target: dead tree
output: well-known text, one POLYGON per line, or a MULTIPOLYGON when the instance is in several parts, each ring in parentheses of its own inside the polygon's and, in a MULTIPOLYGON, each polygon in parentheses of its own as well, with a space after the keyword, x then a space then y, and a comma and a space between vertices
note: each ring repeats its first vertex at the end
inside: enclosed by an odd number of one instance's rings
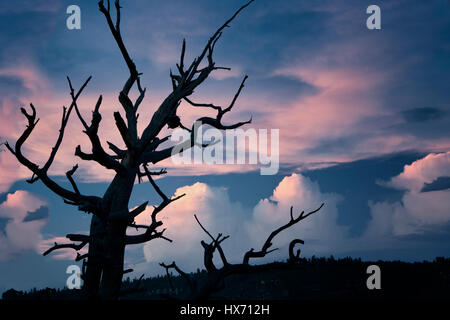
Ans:
MULTIPOLYGON (((203 300, 209 298, 213 293, 218 291, 223 288, 225 279, 231 275, 242 274, 246 274, 276 270, 283 270, 292 269, 299 260, 300 256, 300 248, 294 255, 294 249, 297 244, 304 244, 304 240, 298 239, 292 240, 289 245, 289 259, 285 262, 275 262, 257 265, 252 265, 248 262, 253 258, 263 258, 268 254, 279 249, 277 248, 271 249, 273 239, 282 231, 289 228, 320 210, 324 204, 321 204, 318 208, 306 214, 303 210, 297 218, 294 218, 292 206, 290 210, 290 218, 289 222, 275 230, 270 234, 259 251, 252 248, 245 253, 243 258, 243 262, 239 264, 233 264, 229 263, 221 246, 222 242, 230 237, 224 236, 220 233, 215 237, 202 225, 196 215, 193 215, 201 228, 210 238, 212 242, 208 243, 202 240, 201 244, 204 250, 204 266, 207 272, 207 281, 200 287, 194 279, 180 269, 174 261, 168 265, 160 262, 161 266, 166 269, 169 284, 172 288, 171 274, 168 270, 173 269, 187 282, 190 292, 187 298, 191 300, 203 300), (217 250, 222 263, 222 268, 217 268, 213 262, 214 254, 217 250)), ((167 298, 177 298, 172 296, 167 296, 167 298)))
POLYGON ((216 118, 204 116, 197 120, 206 125, 222 130, 237 128, 251 122, 251 120, 227 125, 222 122, 224 116, 231 111, 248 77, 244 77, 237 92, 229 105, 224 107, 208 103, 193 102, 189 97, 209 76, 215 70, 228 68, 216 66, 213 57, 215 47, 223 32, 243 9, 249 6, 253 0, 240 7, 209 39, 199 55, 189 64, 185 63, 186 42, 183 40, 179 62, 174 73, 170 72, 172 90, 153 114, 151 120, 140 135, 137 130, 138 112, 147 90, 141 86, 141 76, 129 54, 123 40, 120 27, 121 19, 121 6, 118 0, 114 4, 116 14, 114 21, 111 13, 112 9, 109 0, 105 4, 103 0, 98 3, 100 11, 106 19, 107 24, 129 70, 129 75, 117 97, 124 111, 114 113, 115 123, 125 146, 119 147, 107 141, 110 151, 106 151, 100 138, 98 132, 102 117, 100 110, 102 99, 101 94, 93 110, 90 123, 84 119, 77 100, 92 77, 89 77, 77 92, 67 77, 71 102, 68 108, 64 107, 58 137, 45 164, 39 165, 28 158, 22 151, 22 147, 32 133, 39 121, 35 107, 30 103, 31 112, 20 108, 28 123, 26 128, 13 146, 7 143, 6 148, 16 157, 18 161, 32 172, 32 177, 26 181, 33 183, 40 181, 53 192, 62 198, 64 202, 92 215, 89 235, 67 235, 67 239, 79 243, 60 245, 56 244, 44 254, 63 248, 70 248, 78 250, 88 245, 88 255, 78 255, 76 259, 85 261, 84 288, 87 296, 91 298, 115 299, 119 297, 124 269, 124 254, 126 245, 139 244, 159 238, 171 241, 164 236, 165 229, 161 230, 162 222, 158 218, 158 213, 182 196, 174 198, 167 197, 153 179, 153 175, 166 173, 165 171, 153 172, 148 169, 148 165, 154 165, 178 152, 191 148, 196 144, 196 126, 184 127, 177 115, 177 109, 183 100, 194 107, 211 108, 217 112, 216 118), (85 195, 79 189, 73 177, 79 165, 69 170, 66 175, 73 190, 61 186, 48 173, 63 139, 66 126, 73 110, 82 124, 91 144, 91 153, 83 151, 80 145, 76 147, 75 156, 85 161, 93 161, 110 170, 116 174, 102 197, 85 195), (147 178, 162 200, 159 205, 155 206, 151 215, 152 221, 149 225, 139 226, 134 223, 134 218, 145 210, 147 202, 132 210, 128 208, 130 198, 136 178, 147 178), (162 129, 166 126, 172 129, 180 127, 190 132, 190 140, 165 148, 161 146, 169 137, 160 137, 162 129), (143 229, 140 235, 127 235, 126 231, 129 227, 143 229), (130 97, 130 90, 134 87, 138 90, 139 96, 134 102, 130 97))

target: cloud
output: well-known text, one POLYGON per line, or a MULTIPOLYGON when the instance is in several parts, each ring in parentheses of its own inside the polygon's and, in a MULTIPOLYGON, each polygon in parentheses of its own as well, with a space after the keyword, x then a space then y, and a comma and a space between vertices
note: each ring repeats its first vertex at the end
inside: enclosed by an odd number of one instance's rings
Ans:
POLYGON ((302 211, 309 212, 319 207, 321 203, 326 204, 321 210, 278 236, 273 246, 283 248, 275 256, 280 259, 287 258, 287 246, 292 239, 299 238, 305 240, 305 247, 300 249, 307 254, 326 254, 335 253, 342 249, 342 245, 347 233, 347 227, 337 225, 338 214, 337 205, 342 199, 340 195, 323 193, 317 183, 299 174, 293 174, 284 178, 275 189, 269 198, 260 200, 253 210, 252 219, 246 223, 246 229, 251 240, 252 246, 260 247, 269 234, 278 227, 285 224, 290 220, 289 212, 292 205, 295 217, 302 211))
POLYGON ((6 201, 0 204, 0 218, 3 222, 3 233, 0 233, 0 261, 6 261, 15 258, 22 253, 29 250, 37 250, 39 241, 42 239, 41 230, 47 223, 47 219, 43 217, 42 212, 49 212, 45 202, 26 191, 19 190, 11 194, 8 194, 6 201), (41 219, 27 219, 29 212, 41 212, 41 219))
POLYGON ((8 151, 0 152, 0 167, 2 168, 0 171, 0 192, 8 191, 12 184, 16 181, 28 177, 28 173, 27 169, 22 166, 19 166, 16 159, 8 151))
MULTIPOLYGON (((61 120, 62 106, 70 106, 70 97, 66 94, 52 93, 52 84, 45 74, 35 67, 28 65, 23 65, 12 68, 0 69, 0 75, 6 82, 14 85, 11 91, 0 97, 0 136, 2 141, 6 140, 13 146, 25 128, 26 120, 20 111, 20 107, 28 108, 29 102, 33 103, 37 111, 37 116, 40 120, 34 131, 23 146, 24 153, 29 159, 38 164, 42 164, 46 161, 55 142, 61 120)), ((65 132, 64 140, 50 170, 50 175, 63 175, 79 160, 74 155, 75 147, 80 143, 83 150, 89 150, 90 142, 82 132, 81 126, 74 111, 65 132)), ((7 191, 15 181, 30 177, 31 173, 23 166, 18 164, 17 160, 6 150, 0 153, 0 164, 3 169, 0 173, 0 192, 7 191)), ((112 172, 101 167, 93 162, 84 162, 80 166, 81 177, 83 181, 105 181, 113 176, 112 172)), ((119 138, 112 116, 103 120, 100 131, 100 136, 107 136, 108 140, 120 145, 119 138)), ((80 98, 79 105, 82 113, 88 121, 92 110, 98 98, 97 94, 87 94, 80 98)), ((102 112, 112 115, 113 111, 117 108, 115 95, 106 95, 102 112)))
MULTIPOLYGON (((231 202, 226 188, 217 188, 211 187, 203 183, 195 183, 195 184, 177 189, 175 195, 180 195, 186 192, 186 196, 168 206, 161 214, 160 218, 164 224, 164 228, 167 228, 165 235, 174 241, 173 245, 163 240, 158 240, 147 243, 144 247, 144 254, 147 261, 156 263, 157 262, 177 260, 183 261, 183 265, 189 269, 194 270, 201 265, 202 257, 202 248, 200 245, 200 240, 208 240, 192 215, 196 214, 201 222, 210 232, 215 233, 221 232, 225 234, 237 235, 242 232, 242 221, 245 217, 246 213, 240 204, 231 202)), ((150 218, 151 208, 149 207, 147 212, 137 217, 136 223, 148 223, 150 218)))
POLYGON ((233 66, 232 68, 231 66, 231 70, 225 70, 221 69, 217 70, 211 74, 212 79, 221 80, 232 78, 238 78, 242 76, 243 74, 242 68, 237 66, 233 66))
MULTIPOLYGON (((20 112, 19 108, 28 104, 31 97, 35 98, 34 102, 38 105, 48 98, 48 88, 49 86, 48 79, 37 69, 28 65, 24 65, 13 68, 6 68, 0 69, 0 77, 4 83, 10 86, 9 90, 2 92, 0 99, 0 135, 2 143, 4 140, 15 141, 19 136, 23 129, 24 123, 24 117, 20 112)), ((13 182, 28 177, 28 170, 22 166, 18 166, 16 161, 9 151, 2 147, 2 152, 0 152, 0 165, 2 169, 0 172, 0 192, 8 191, 13 182)))
MULTIPOLYGON (((355 160, 404 150, 437 151, 448 150, 450 143, 447 132, 448 117, 437 126, 428 123, 439 119, 439 114, 447 113, 445 80, 448 76, 442 68, 435 68, 437 61, 429 52, 446 52, 445 42, 428 35, 444 35, 445 19, 439 7, 417 3, 414 10, 401 11, 402 1, 395 1, 387 7, 386 24, 400 18, 396 28, 386 28, 382 35, 368 32, 360 22, 361 14, 353 2, 339 5, 329 3, 293 5, 289 1, 282 5, 253 6, 244 12, 246 19, 237 19, 217 50, 218 64, 233 67, 232 71, 214 73, 201 89, 201 97, 194 96, 195 101, 228 105, 239 83, 237 77, 246 72, 250 76, 233 112, 224 119, 229 123, 254 116, 252 124, 246 128, 280 129, 281 166, 305 168, 355 160), (427 104, 423 100, 433 96, 433 107, 415 108, 427 104), (425 10, 420 21, 412 17, 420 10, 425 10), (420 32, 421 37, 409 37, 411 30, 420 32), (245 46, 243 40, 251 41, 251 46, 245 46), (432 25, 427 23, 437 13, 432 25), (393 46, 397 50, 386 56, 393 46), (419 38, 427 39, 425 47, 419 38)), ((176 5, 197 19, 173 16, 171 6, 144 2, 127 5, 124 12, 147 12, 135 16, 133 20, 124 19, 123 28, 140 70, 150 68, 151 72, 145 72, 145 81, 150 80, 151 94, 147 96, 141 111, 139 130, 149 121, 152 111, 169 92, 168 64, 173 65, 179 58, 182 36, 189 35, 186 62, 198 54, 210 34, 217 26, 217 18, 224 19, 236 8, 235 4, 197 3, 193 5, 178 1, 176 5), (210 7, 222 7, 211 15, 203 15, 210 7), (141 32, 142 26, 151 31, 144 36, 141 32)), ((20 59, 0 69, 1 96, 0 101, 0 136, 14 142, 24 127, 24 119, 18 108, 32 101, 37 107, 41 122, 25 147, 28 156, 37 162, 45 160, 52 146, 62 106, 71 103, 66 89, 59 85, 63 67, 69 59, 62 52, 76 52, 62 37, 67 37, 63 31, 52 33, 51 42, 43 41, 35 34, 40 24, 29 22, 37 28, 30 27, 27 36, 45 43, 45 50, 38 46, 31 51, 38 59, 20 59)), ((123 146, 114 123, 112 112, 118 110, 116 74, 122 76, 124 65, 117 70, 108 66, 107 72, 98 71, 103 89, 107 81, 109 92, 103 92, 104 102, 101 108, 103 119, 99 129, 101 138, 123 146)), ((78 75, 92 69, 93 61, 120 61, 121 57, 111 38, 109 50, 98 46, 96 34, 82 34, 83 49, 76 54, 70 70, 78 75)), ((73 156, 74 149, 79 142, 85 150, 91 147, 73 114, 63 143, 51 171, 51 175, 62 175, 79 160, 73 156)), ((170 160, 160 164, 168 167, 175 175, 219 174, 257 170, 256 166, 176 166, 170 160)), ((30 174, 6 152, 0 154, 0 164, 4 169, 0 174, 0 192, 8 190, 13 182, 30 174)), ((84 181, 108 181, 114 173, 91 162, 81 162, 77 176, 84 181)), ((90 91, 91 85, 99 85, 95 77, 80 101, 80 107, 88 122, 98 96, 90 91)), ((11 15, 16 9, 21 12, 52 11, 53 5, 36 5, 24 0, 17 6, 6 6, 4 12, 11 15)), ((188 108, 182 103, 183 124, 189 126, 195 110, 205 112, 204 108, 188 108)), ((96 16, 91 23, 102 23, 102 32, 107 33, 103 20, 96 16)), ((41 34, 47 38, 54 26, 48 26, 41 34)), ((13 43, 29 44, 21 38, 14 36, 13 43)), ((17 48, 12 52, 25 52, 22 45, 17 48)), ((40 19, 57 24, 58 19, 40 19)), ((7 57, 19 56, 8 51, 7 57)), ((22 18, 16 25, 22 25, 22 18)))
MULTIPOLYGON (((200 229, 192 216, 195 212, 204 226, 214 235, 220 233, 231 236, 222 245, 229 260, 234 263, 240 262, 245 252, 251 248, 259 249, 272 231, 289 221, 290 206, 294 208, 294 217, 302 211, 309 212, 325 202, 323 209, 307 219, 279 234, 273 243, 273 248, 280 248, 263 259, 253 261, 256 263, 287 259, 288 253, 288 246, 291 239, 299 238, 305 241, 305 245, 300 248, 303 256, 320 255, 332 255, 341 256, 363 252, 367 254, 376 253, 377 257, 388 248, 392 250, 413 248, 417 242, 409 240, 407 236, 433 234, 442 226, 450 221, 450 190, 423 192, 419 189, 414 189, 416 183, 412 183, 400 201, 368 202, 371 218, 365 231, 358 237, 349 235, 349 226, 340 224, 338 206, 343 197, 337 194, 322 192, 318 183, 300 174, 295 173, 284 178, 273 191, 272 195, 259 201, 253 208, 244 207, 230 200, 227 190, 223 188, 214 188, 202 183, 198 183, 178 189, 176 195, 183 193, 188 194, 172 207, 164 212, 164 227, 168 227, 165 235, 174 240, 173 244, 158 240, 142 245, 146 261, 142 263, 135 259, 133 267, 137 273, 162 273, 157 263, 177 261, 178 265, 188 271, 203 267, 201 240, 208 240, 208 236, 200 229)), ((420 173, 420 168, 438 166, 445 154, 437 155, 432 154, 405 167, 404 171, 389 181, 400 181, 406 174, 411 180, 413 176, 420 180, 423 186, 423 176, 431 177, 437 175, 424 172, 420 173)), ((149 223, 150 207, 148 212, 140 217, 137 223, 149 223)), ((220 259, 215 261, 220 266, 220 259)))
MULTIPOLYGON (((131 276, 162 274, 159 263, 177 261, 178 265, 188 272, 203 267, 203 250, 200 244, 201 240, 209 240, 194 218, 195 213, 204 227, 214 235, 220 233, 231 236, 223 243, 223 247, 230 262, 237 263, 241 261, 245 252, 251 248, 259 249, 272 231, 289 222, 291 205, 295 217, 302 211, 308 212, 317 208, 322 203, 326 203, 322 209, 307 219, 279 234, 273 242, 273 248, 280 248, 263 259, 255 260, 255 263, 286 259, 288 255, 288 246, 291 240, 297 238, 304 240, 306 245, 300 247, 303 256, 320 255, 331 255, 342 256, 361 252, 370 253, 378 250, 406 248, 410 249, 413 245, 405 236, 425 234, 438 230, 440 226, 450 221, 449 209, 449 190, 422 192, 420 188, 415 188, 416 183, 410 183, 415 176, 423 186, 424 175, 433 181, 435 175, 442 174, 442 170, 434 174, 421 172, 420 168, 441 167, 440 161, 444 154, 432 154, 405 167, 404 171, 386 183, 403 180, 408 181, 408 188, 400 201, 368 202, 371 218, 366 230, 359 236, 350 236, 349 230, 350 226, 340 224, 339 203, 344 200, 341 195, 322 191, 318 183, 300 174, 294 173, 282 179, 269 197, 261 199, 254 207, 245 207, 241 203, 232 201, 226 188, 210 186, 200 182, 177 189, 173 196, 187 195, 169 206, 158 215, 167 229, 165 236, 173 240, 173 244, 159 238, 142 245, 128 246, 125 263, 127 268, 133 268, 135 273, 131 276)), ((145 211, 134 220, 138 224, 150 224, 153 207, 149 205, 145 211)), ((68 239, 57 237, 40 242, 41 251, 49 248, 54 242, 65 243, 68 239)), ((57 254, 56 259, 73 259, 76 254, 70 249, 57 254)), ((144 231, 129 228, 128 235, 139 234, 144 231)), ((218 257, 215 262, 220 265, 218 257)))
POLYGON ((438 154, 430 154, 425 157, 405 166, 402 173, 381 184, 397 189, 406 191, 400 201, 392 202, 383 202, 369 203, 371 211, 372 219, 366 232, 367 236, 375 235, 379 237, 382 235, 393 236, 401 236, 415 234, 423 234, 444 225, 450 221, 450 190, 438 188, 426 190, 428 192, 423 192, 424 187, 433 183, 439 178, 450 174, 450 152, 438 154))
MULTIPOLYGON (((234 263, 242 261, 244 253, 251 248, 259 249, 272 231, 287 223, 290 218, 290 206, 294 206, 294 215, 300 214, 302 210, 306 212, 316 209, 322 202, 326 203, 325 207, 320 211, 302 222, 277 236, 274 242, 274 248, 281 248, 260 261, 288 258, 287 246, 293 238, 302 238, 306 243, 304 250, 307 254, 333 253, 339 250, 339 243, 345 242, 346 228, 337 225, 337 203, 341 200, 338 195, 322 193, 317 183, 299 174, 294 174, 283 179, 274 191, 271 197, 261 200, 253 209, 244 207, 239 203, 231 201, 225 188, 215 188, 202 183, 197 183, 177 189, 175 196, 186 192, 186 196, 167 207, 161 214, 162 220, 167 231, 164 235, 175 241, 171 244, 163 240, 155 240, 143 245, 143 251, 147 262, 131 266, 138 272, 162 273, 157 263, 175 261, 186 270, 194 270, 198 268, 203 268, 203 249, 200 244, 201 240, 209 241, 208 237, 202 230, 195 220, 193 214, 197 215, 202 224, 213 236, 219 233, 231 236, 223 244, 228 260, 234 263)), ((137 217, 136 223, 149 223, 151 211, 150 206, 146 212, 137 217)))
POLYGON ((403 111, 402 114, 406 121, 411 122, 422 122, 437 119, 445 114, 446 113, 442 110, 437 108, 425 107, 421 107, 423 108, 416 108, 403 111))
POLYGON ((424 183, 424 187, 422 188, 421 192, 427 192, 434 191, 445 190, 450 188, 450 177, 446 176, 444 177, 439 177, 432 182, 430 183, 424 183))
POLYGON ((24 222, 39 220, 46 219, 49 217, 49 210, 47 206, 42 206, 37 209, 38 210, 32 211, 28 211, 26 216, 23 221, 24 222))
POLYGON ((0 232, 3 233, 4 236, 6 236, 6 231, 5 229, 7 225, 11 220, 12 219, 6 218, 0 218, 0 232))
POLYGON ((403 172, 389 180, 389 181, 384 184, 397 189, 411 191, 417 193, 424 187, 424 183, 431 183, 441 176, 450 176, 450 151, 443 153, 433 153, 429 154, 423 158, 414 162, 410 165, 405 165, 403 172))
POLYGON ((21 0, 13 2, 8 2, 4 3, 0 9, 0 14, 9 13, 14 13, 35 12, 57 12, 60 7, 60 3, 56 0, 52 0, 44 2, 38 4, 32 0, 21 0))
MULTIPOLYGON (((280 128, 281 153, 284 157, 283 162, 295 163, 299 157, 306 162, 352 161, 364 156, 370 147, 363 152, 361 148, 356 147, 354 151, 348 150, 344 152, 338 149, 322 148, 322 155, 311 151, 330 140, 356 135, 360 137, 351 144, 358 146, 368 142, 369 138, 377 137, 369 126, 364 128, 360 124, 364 119, 378 115, 377 104, 377 98, 371 93, 382 81, 383 75, 379 73, 372 73, 368 74, 354 68, 328 68, 311 65, 300 67, 293 67, 276 70, 276 74, 296 77, 317 88, 317 93, 301 97, 288 105, 285 112, 270 113, 270 126, 280 128), (296 130, 292 130, 295 126, 296 130)), ((387 152, 398 145, 373 149, 377 152, 387 152)), ((387 146, 389 139, 385 139, 387 146)))

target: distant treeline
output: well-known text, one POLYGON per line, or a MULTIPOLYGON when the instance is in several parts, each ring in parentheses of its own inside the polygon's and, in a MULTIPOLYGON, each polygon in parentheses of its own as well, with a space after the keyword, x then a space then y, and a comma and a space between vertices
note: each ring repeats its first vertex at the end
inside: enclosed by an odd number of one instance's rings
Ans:
MULTIPOLYGON (((326 258, 318 258, 314 257, 307 259, 303 258, 294 266, 290 269, 235 276, 226 279, 222 289, 212 295, 211 299, 241 300, 303 300, 358 299, 366 300, 381 299, 450 299, 450 258, 437 257, 433 262, 426 261, 409 263, 398 261, 382 261, 368 262, 350 258, 336 259, 332 257, 326 258), (381 268, 381 290, 367 290, 366 281, 369 276, 366 272, 368 266, 374 264, 381 268)), ((186 279, 174 274, 169 280, 166 275, 143 279, 139 282, 128 278, 123 282, 124 299, 166 299, 172 297, 181 299, 189 297, 190 291, 186 279)), ((33 289, 27 292, 18 291, 11 289, 2 294, 2 298, 6 300, 65 300, 80 299, 82 295, 80 290, 56 289, 47 288, 39 290, 33 289)), ((203 270, 199 270, 188 275, 200 288, 207 279, 207 272, 203 270)))

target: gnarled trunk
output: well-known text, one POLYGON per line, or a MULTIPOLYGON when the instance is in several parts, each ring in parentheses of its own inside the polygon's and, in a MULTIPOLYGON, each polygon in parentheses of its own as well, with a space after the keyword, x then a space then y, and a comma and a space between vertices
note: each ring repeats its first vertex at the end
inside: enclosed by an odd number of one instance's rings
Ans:
MULTIPOLYGON (((70 234, 66 236, 70 241, 81 243, 56 244, 42 254, 46 255, 56 250, 70 248, 78 251, 89 245, 88 255, 77 255, 77 261, 88 258, 84 276, 84 289, 88 298, 117 299, 120 295, 120 289, 122 280, 125 248, 126 244, 139 244, 158 238, 172 241, 163 235, 165 230, 156 230, 164 223, 156 217, 166 206, 184 196, 170 197, 166 196, 153 180, 152 175, 166 174, 165 169, 159 172, 150 172, 147 168, 148 163, 155 164, 198 144, 196 137, 199 122, 221 130, 235 129, 251 122, 250 120, 227 125, 222 124, 222 117, 231 111, 244 86, 247 76, 245 76, 231 103, 226 107, 194 102, 188 98, 209 76, 215 70, 228 68, 216 66, 213 57, 215 45, 221 36, 223 31, 237 15, 255 0, 250 0, 236 11, 209 39, 200 54, 189 65, 185 64, 186 41, 183 41, 180 63, 176 65, 178 74, 170 73, 173 90, 162 102, 152 116, 150 122, 139 137, 137 127, 138 109, 145 96, 146 89, 141 87, 140 75, 124 44, 120 30, 120 0, 115 0, 116 20, 114 24, 110 10, 110 0, 105 7, 103 0, 98 3, 129 70, 130 74, 119 94, 119 101, 126 114, 126 123, 120 112, 114 112, 115 123, 127 149, 122 149, 110 142, 106 142, 114 155, 110 155, 103 147, 99 134, 99 126, 102 119, 100 109, 103 99, 101 94, 94 108, 90 125, 83 117, 76 101, 92 77, 87 79, 76 93, 73 87, 71 80, 67 77, 72 102, 69 108, 64 107, 58 138, 45 164, 41 166, 27 158, 22 152, 22 147, 32 133, 39 120, 34 105, 30 103, 31 113, 22 107, 21 111, 27 120, 27 126, 13 148, 6 142, 5 147, 16 157, 18 161, 33 173, 28 183, 40 181, 69 205, 76 206, 80 211, 93 214, 89 236, 82 234, 70 234), (62 141, 72 110, 75 111, 91 143, 93 153, 85 153, 79 144, 75 150, 75 155, 85 161, 94 161, 103 167, 115 171, 116 175, 102 198, 82 194, 73 177, 78 165, 65 173, 73 190, 61 186, 47 174, 54 160, 62 141), (135 179, 138 174, 140 178, 146 176, 156 192, 161 196, 162 202, 153 208, 150 225, 138 226, 147 230, 140 235, 126 236, 127 225, 139 214, 145 211, 148 201, 130 212, 128 206, 135 179), (218 112, 215 118, 204 116, 194 121, 190 129, 183 126, 177 114, 177 109, 183 100, 196 107, 208 107, 218 112), (191 132, 190 138, 186 141, 160 149, 170 136, 160 137, 161 131, 166 125, 169 129, 182 128, 191 132), (135 84, 139 92, 138 98, 133 102, 129 96, 129 92, 135 84), (144 174, 138 170, 141 165, 144 169, 144 174)), ((201 144, 202 148, 211 144, 201 144)))
POLYGON ((90 241, 89 245, 86 271, 84 277, 84 289, 87 299, 97 299, 99 294, 99 288, 102 271, 103 240, 104 235, 105 231, 105 223, 96 216, 93 216, 91 220, 90 233, 90 241))
MULTIPOLYGON (((128 222, 123 220, 103 220, 93 215, 90 228, 91 240, 89 247, 88 258, 85 280, 85 289, 88 298, 115 299, 119 298, 124 267, 125 239, 128 222)), ((108 213, 128 210, 128 204, 131 194, 137 170, 132 169, 125 175, 117 175, 112 182, 105 193, 103 199, 103 209, 108 213)))

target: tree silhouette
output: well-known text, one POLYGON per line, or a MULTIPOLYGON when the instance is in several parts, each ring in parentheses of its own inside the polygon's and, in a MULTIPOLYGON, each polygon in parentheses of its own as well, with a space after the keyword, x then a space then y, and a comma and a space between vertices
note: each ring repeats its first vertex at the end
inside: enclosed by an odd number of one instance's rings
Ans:
MULTIPOLYGON (((147 90, 141 86, 141 77, 124 43, 120 29, 121 17, 121 8, 119 0, 115 0, 115 22, 111 14, 112 9, 109 0, 105 4, 103 0, 98 3, 100 11, 104 16, 129 71, 129 76, 119 94, 118 99, 125 113, 126 121, 120 111, 114 112, 114 120, 125 147, 119 147, 107 141, 110 152, 105 151, 98 133, 102 117, 100 110, 102 99, 101 94, 93 110, 90 124, 83 118, 77 103, 79 97, 89 82, 91 77, 86 80, 79 89, 75 90, 69 76, 67 79, 72 102, 68 108, 64 107, 58 137, 45 164, 41 166, 30 160, 22 151, 22 147, 33 131, 39 121, 35 106, 30 104, 31 112, 20 108, 28 123, 26 128, 16 142, 14 147, 5 142, 6 148, 16 157, 18 161, 32 172, 32 177, 26 181, 32 184, 40 180, 46 187, 59 196, 69 205, 76 206, 80 211, 92 214, 89 235, 70 234, 66 236, 73 244, 56 244, 43 254, 46 255, 61 248, 71 248, 77 251, 88 245, 88 253, 84 255, 77 254, 77 261, 83 260, 83 289, 88 298, 116 299, 119 297, 123 274, 131 270, 124 270, 124 255, 126 246, 143 243, 159 238, 172 241, 164 236, 163 222, 158 219, 158 214, 171 203, 184 196, 168 197, 158 186, 152 176, 167 174, 166 170, 150 171, 149 166, 154 165, 178 152, 191 148, 195 145, 198 128, 193 125, 189 128, 183 126, 177 114, 177 108, 183 100, 194 107, 214 109, 217 113, 216 118, 204 116, 198 119, 201 123, 222 130, 235 129, 251 122, 250 120, 227 125, 222 123, 223 117, 232 110, 244 86, 247 76, 244 77, 230 104, 226 107, 210 104, 193 102, 189 97, 209 76, 215 70, 228 68, 216 66, 213 55, 217 41, 221 38, 223 30, 234 20, 239 13, 251 4, 253 0, 240 7, 209 39, 200 54, 189 64, 185 63, 186 43, 183 39, 179 63, 176 64, 176 73, 170 73, 172 90, 152 115, 151 120, 140 135, 137 129, 138 111, 147 90), (78 117, 91 144, 91 153, 82 152, 81 146, 76 146, 75 155, 85 161, 93 161, 110 170, 116 174, 102 197, 86 195, 82 194, 73 178, 78 165, 67 171, 66 176, 73 190, 63 187, 47 174, 62 142, 66 126, 73 110, 78 117), (163 201, 153 208, 150 225, 136 225, 133 220, 147 208, 147 201, 131 211, 128 207, 130 198, 136 179, 146 178, 163 201), (161 136, 161 131, 166 126, 171 129, 180 127, 190 132, 190 140, 165 148, 159 147, 170 138, 161 136), (131 227, 143 230, 140 235, 127 235, 126 230, 131 227), (140 93, 134 102, 130 97, 130 92, 133 87, 140 93)), ((204 251, 221 250, 220 243, 223 239, 217 238, 204 251)), ((247 257, 256 257, 261 254, 265 255, 268 251, 265 246, 261 252, 249 252, 247 257)), ((205 148, 209 144, 203 144, 199 146, 205 148)))
POLYGON ((211 239, 210 243, 201 240, 201 244, 204 250, 204 265, 207 272, 207 281, 201 286, 186 273, 179 268, 174 261, 169 265, 160 262, 160 266, 166 269, 167 277, 169 281, 169 285, 172 287, 170 269, 174 269, 177 273, 187 281, 190 292, 188 298, 194 300, 201 300, 209 298, 215 292, 223 288, 225 279, 230 276, 238 274, 245 274, 261 272, 272 270, 280 270, 293 268, 300 258, 300 248, 294 255, 294 249, 297 244, 304 244, 304 240, 296 239, 292 240, 289 245, 289 258, 287 262, 275 262, 257 265, 250 265, 249 262, 251 258, 262 258, 279 248, 270 249, 273 245, 272 241, 278 234, 305 219, 311 215, 319 211, 325 204, 321 204, 318 208, 306 214, 303 210, 298 217, 294 219, 293 206, 290 210, 290 218, 289 222, 273 231, 268 237, 259 251, 255 251, 253 247, 245 253, 243 258, 243 262, 239 264, 233 264, 229 263, 221 246, 222 242, 229 238, 229 236, 224 236, 220 233, 215 237, 203 226, 196 215, 193 215, 201 228, 211 239), (214 254, 217 249, 222 263, 222 268, 217 268, 213 262, 214 254))

